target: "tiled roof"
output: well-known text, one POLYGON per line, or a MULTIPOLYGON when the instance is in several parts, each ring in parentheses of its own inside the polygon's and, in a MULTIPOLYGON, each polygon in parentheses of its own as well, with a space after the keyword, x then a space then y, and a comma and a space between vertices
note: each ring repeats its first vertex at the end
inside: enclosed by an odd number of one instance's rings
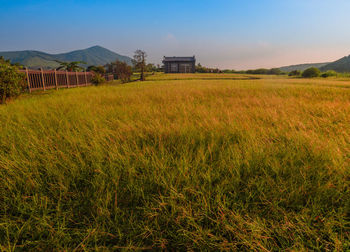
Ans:
POLYGON ((195 59, 194 55, 193 57, 164 57, 163 62, 174 61, 187 61, 191 62, 195 60, 195 59))

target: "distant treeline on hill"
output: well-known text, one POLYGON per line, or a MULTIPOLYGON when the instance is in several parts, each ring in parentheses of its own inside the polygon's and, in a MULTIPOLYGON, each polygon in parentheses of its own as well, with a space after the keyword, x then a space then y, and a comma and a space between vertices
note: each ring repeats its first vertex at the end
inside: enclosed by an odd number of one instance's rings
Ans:
POLYGON ((262 69, 248 70, 244 72, 247 74, 256 74, 273 75, 281 75, 286 74, 286 73, 282 71, 278 68, 274 68, 268 69, 260 68, 262 69))
POLYGON ((286 75, 296 77, 310 78, 319 77, 327 78, 330 77, 350 77, 350 73, 340 73, 333 70, 328 70, 324 71, 324 68, 310 67, 302 71, 300 70, 287 71, 283 71, 279 68, 275 68, 267 69, 264 68, 248 70, 244 70, 238 71, 229 69, 221 70, 217 68, 211 68, 205 67, 199 64, 196 67, 196 73, 228 73, 245 74, 268 75, 286 75))
POLYGON ((287 74, 286 72, 282 72, 279 68, 266 69, 260 68, 262 69, 248 70, 242 70, 238 71, 229 69, 226 69, 222 70, 218 68, 212 68, 203 66, 200 64, 199 63, 196 67, 196 72, 199 73, 228 73, 247 74, 259 74, 274 75, 278 75, 287 74))
POLYGON ((231 73, 252 74, 278 75, 293 73, 291 74, 295 76, 300 75, 306 70, 311 68, 315 68, 319 69, 323 73, 329 73, 324 75, 325 76, 330 75, 334 76, 334 72, 336 72, 338 76, 348 76, 350 73, 350 55, 333 62, 316 63, 293 65, 276 68, 268 69, 263 69, 265 68, 251 70, 241 71, 237 71, 229 69, 222 70, 215 68, 210 68, 204 67, 198 64, 195 70, 200 73, 231 73))
POLYGON ((217 68, 211 68, 205 67, 200 64, 199 63, 196 67, 196 72, 201 73, 230 73, 249 74, 255 74, 274 75, 279 75, 288 74, 288 73, 281 71, 279 68, 265 69, 264 68, 252 70, 246 70, 238 71, 229 69, 221 70, 217 68))

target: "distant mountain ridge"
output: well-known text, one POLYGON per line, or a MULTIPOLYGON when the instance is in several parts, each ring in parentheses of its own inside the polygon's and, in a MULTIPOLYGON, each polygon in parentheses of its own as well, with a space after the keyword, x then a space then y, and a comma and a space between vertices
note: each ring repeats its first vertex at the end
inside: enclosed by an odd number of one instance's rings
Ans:
POLYGON ((333 70, 337 72, 343 73, 346 72, 350 72, 350 55, 345 57, 344 57, 338 60, 321 67, 320 70, 323 71, 333 70))
POLYGON ((280 71, 281 70, 284 72, 289 72, 297 70, 302 71, 303 71, 311 67, 321 68, 329 64, 329 62, 325 62, 327 63, 315 63, 301 64, 288 66, 280 67, 280 71))
POLYGON ((303 71, 307 69, 307 68, 314 67, 318 68, 323 72, 330 70, 333 70, 340 73, 349 72, 350 72, 350 55, 349 55, 333 62, 319 63, 302 64, 280 67, 280 71, 281 70, 285 72, 290 72, 296 70, 303 71))
POLYGON ((41 67, 47 69, 52 68, 56 68, 60 65, 54 60, 64 61, 67 62, 78 61, 82 61, 88 63, 82 66, 97 65, 103 65, 117 60, 125 62, 130 65, 132 64, 132 60, 130 57, 121 55, 100 46, 94 46, 89 48, 81 50, 77 50, 66 53, 56 54, 51 54, 39 51, 35 51, 31 50, 20 51, 0 52, 0 56, 2 56, 6 59, 8 59, 13 63, 19 63, 29 68, 35 69, 41 67))

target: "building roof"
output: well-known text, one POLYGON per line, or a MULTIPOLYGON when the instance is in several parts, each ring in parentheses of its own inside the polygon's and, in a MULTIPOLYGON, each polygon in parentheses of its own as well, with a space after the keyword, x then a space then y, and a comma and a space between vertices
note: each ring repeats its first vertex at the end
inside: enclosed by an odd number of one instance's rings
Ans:
POLYGON ((195 56, 191 57, 166 57, 164 56, 163 62, 181 61, 186 61, 190 62, 195 61, 195 56))

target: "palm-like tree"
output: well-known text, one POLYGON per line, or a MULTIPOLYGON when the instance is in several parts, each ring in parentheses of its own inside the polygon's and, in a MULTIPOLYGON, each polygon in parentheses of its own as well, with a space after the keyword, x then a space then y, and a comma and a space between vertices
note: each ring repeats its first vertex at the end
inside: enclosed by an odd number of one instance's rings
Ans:
POLYGON ((59 70, 76 71, 84 70, 84 68, 80 67, 79 64, 86 64, 85 62, 81 61, 68 62, 64 62, 56 60, 55 61, 60 64, 60 66, 56 69, 59 70))

